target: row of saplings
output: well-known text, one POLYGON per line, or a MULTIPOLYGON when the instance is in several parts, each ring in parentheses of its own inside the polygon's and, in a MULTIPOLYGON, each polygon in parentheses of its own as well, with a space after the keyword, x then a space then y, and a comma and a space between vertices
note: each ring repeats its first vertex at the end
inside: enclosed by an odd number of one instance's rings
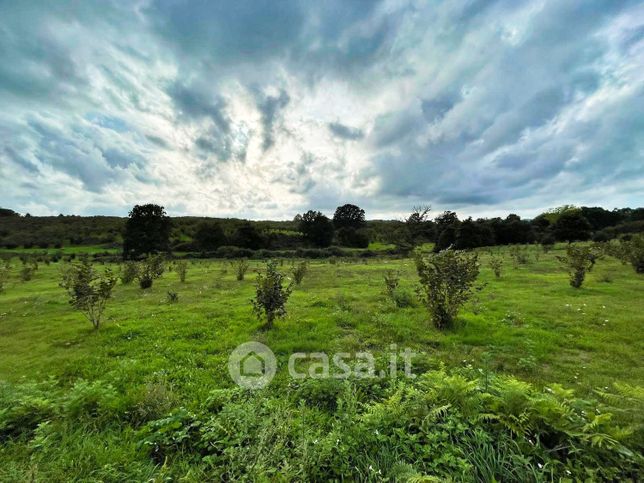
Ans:
MULTIPOLYGON (((428 256, 415 251, 414 258, 419 279, 417 291, 419 300, 429 311, 433 324, 440 329, 452 326, 457 313, 470 297, 479 273, 478 254, 448 249, 428 256)), ((109 268, 100 275, 86 258, 75 264, 64 271, 60 285, 68 291, 70 304, 84 314, 97 330, 105 307, 118 278, 109 268)), ((637 273, 644 273, 644 236, 638 236, 621 242, 589 245, 569 244, 566 248, 566 255, 556 257, 569 270, 571 287, 580 288, 586 276, 601 256, 609 255, 631 264, 637 273)), ((288 281, 287 277, 279 271, 275 261, 271 260, 266 263, 265 271, 259 273, 256 280, 256 294, 252 301, 253 310, 259 319, 265 321, 265 328, 270 329, 276 319, 286 315, 286 305, 294 286, 300 283, 307 270, 307 263, 303 262, 293 268, 293 277, 288 281)), ((137 279, 142 289, 149 288, 155 279, 160 277, 165 270, 164 259, 159 256, 151 256, 142 262, 127 262, 122 269, 121 278, 124 284, 137 279)), ((385 290, 390 295, 394 295, 398 282, 397 277, 389 273, 385 275, 385 290)), ((237 272, 237 279, 242 281, 249 266, 246 260, 234 262, 237 272)), ((176 262, 175 267, 181 281, 186 281, 187 261, 176 262)), ((500 277, 500 265, 493 256, 490 265, 496 276, 500 277)), ((169 294, 171 301, 176 301, 176 293, 169 294)))

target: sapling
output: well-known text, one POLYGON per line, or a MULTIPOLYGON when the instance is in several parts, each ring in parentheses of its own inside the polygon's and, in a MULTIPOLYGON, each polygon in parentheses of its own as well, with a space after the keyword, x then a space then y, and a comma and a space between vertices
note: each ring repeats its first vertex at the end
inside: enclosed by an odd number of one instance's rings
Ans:
POLYGON ((492 269, 494 274, 496 278, 500 278, 502 273, 503 260, 500 257, 492 255, 490 258, 489 263, 490 268, 492 269))
POLYGON ((277 270, 275 261, 271 260, 266 263, 266 269, 265 273, 259 273, 256 282, 256 297, 251 301, 255 313, 260 320, 265 318, 266 322, 265 328, 269 329, 272 328, 275 318, 283 318, 286 314, 286 303, 292 291, 292 285, 284 286, 284 275, 277 270))
POLYGON ((598 257, 592 248, 593 247, 574 244, 569 244, 566 248, 566 255, 556 257, 568 270, 570 277, 570 285, 575 288, 580 288, 585 280, 586 273, 591 271, 595 264, 598 257))
POLYGON ((186 260, 181 260, 176 263, 176 269, 179 276, 181 282, 184 283, 186 279, 187 269, 188 264, 186 260))
POLYGON ((88 260, 84 259, 80 263, 74 264, 67 269, 63 274, 60 286, 66 290, 69 296, 69 303, 76 309, 83 313, 91 323, 95 330, 99 328, 103 313, 108 299, 110 299, 112 290, 117 280, 109 268, 102 275, 96 272, 88 260))
POLYGON ((308 264, 306 261, 302 261, 293 267, 292 272, 295 285, 300 285, 304 277, 308 270, 308 264))
POLYGON ((240 259, 234 262, 234 266, 236 270, 236 279, 239 281, 243 281, 246 273, 249 268, 249 262, 245 259, 240 259))
POLYGON ((416 252, 415 257, 416 266, 420 281, 420 285, 417 291, 421 301, 427 308, 434 324, 439 330, 451 326, 459 310, 471 296, 474 283, 479 273, 478 255, 448 249, 426 258, 420 252, 416 252))

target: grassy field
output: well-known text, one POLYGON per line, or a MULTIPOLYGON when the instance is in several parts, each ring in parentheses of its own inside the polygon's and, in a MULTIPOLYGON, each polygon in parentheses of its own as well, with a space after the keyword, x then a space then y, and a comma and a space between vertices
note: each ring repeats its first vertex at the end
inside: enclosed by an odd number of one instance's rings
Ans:
MULTIPOLYGON (((146 292, 134 284, 116 286, 102 327, 97 331, 71 307, 58 283, 60 264, 41 265, 32 281, 19 281, 14 258, 13 276, 0 296, 0 374, 6 399, 31 383, 45 383, 42 394, 65 394, 80 381, 102 381, 115 396, 110 413, 130 413, 144 401, 154 400, 152 414, 133 422, 127 416, 54 419, 52 432, 45 426, 0 443, 0 478, 7 481, 26 479, 46 480, 67 479, 97 480, 186 478, 200 481, 208 475, 208 459, 196 463, 188 451, 179 450, 162 458, 151 458, 140 449, 141 429, 147 421, 161 418, 179 408, 195 413, 220 390, 234 389, 227 367, 228 354, 239 344, 253 339, 269 346, 278 357, 278 375, 267 390, 278 399, 290 400, 292 385, 285 368, 292 351, 356 352, 366 350, 383 357, 391 344, 418 352, 413 361, 414 373, 446 369, 449 374, 508 374, 531 383, 537 391, 556 383, 573 390, 580 397, 591 397, 597 388, 608 390, 617 385, 642 386, 644 379, 644 306, 643 277, 611 257, 600 260, 580 290, 569 287, 566 273, 555 258, 562 246, 547 254, 532 246, 528 263, 515 267, 506 249, 500 249, 504 262, 501 278, 496 279, 488 265, 489 251, 480 250, 481 270, 476 295, 460 313, 456 328, 444 332, 432 328, 427 311, 416 303, 399 309, 384 295, 383 275, 389 270, 401 271, 401 291, 412 296, 417 280, 412 259, 311 261, 309 271, 288 302, 288 315, 267 332, 253 316, 249 300, 254 296, 254 279, 264 263, 254 260, 244 281, 237 281, 229 261, 191 261, 185 283, 181 283, 176 272, 168 271, 146 292), (177 292, 179 303, 167 302, 167 291, 177 292)), ((251 479, 276 479, 287 470, 272 473, 261 465, 247 469, 251 479)), ((385 476, 360 473, 358 462, 352 479, 378 479, 385 476)), ((285 260, 279 268, 289 273, 292 262, 285 260)), ((285 479, 306 479, 303 471, 285 479)))

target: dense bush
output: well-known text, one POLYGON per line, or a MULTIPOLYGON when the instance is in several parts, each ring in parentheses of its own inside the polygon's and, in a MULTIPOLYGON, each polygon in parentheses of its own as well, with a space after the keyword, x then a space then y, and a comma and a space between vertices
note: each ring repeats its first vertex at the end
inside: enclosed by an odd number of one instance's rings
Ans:
POLYGON ((478 255, 451 250, 445 250, 426 258, 417 252, 415 258, 416 266, 420 282, 418 294, 422 302, 429 311, 434 325, 440 329, 446 328, 451 326, 458 311, 470 296, 475 281, 479 273, 478 255))

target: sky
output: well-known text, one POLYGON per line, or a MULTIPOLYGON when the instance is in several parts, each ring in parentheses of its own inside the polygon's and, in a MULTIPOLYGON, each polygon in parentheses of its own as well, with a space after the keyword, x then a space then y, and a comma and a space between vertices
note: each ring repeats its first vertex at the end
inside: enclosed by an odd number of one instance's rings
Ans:
POLYGON ((284 220, 312 208, 331 215, 337 205, 354 202, 366 210, 367 218, 399 218, 416 206, 431 205, 434 215, 449 208, 464 216, 496 216, 513 212, 527 218, 561 204, 613 207, 644 206, 644 2, 612 0, 490 0, 408 1, 318 0, 234 0, 20 1, 0 0, 0 205, 26 214, 126 215, 135 203, 161 203, 171 216, 192 215, 284 220))

